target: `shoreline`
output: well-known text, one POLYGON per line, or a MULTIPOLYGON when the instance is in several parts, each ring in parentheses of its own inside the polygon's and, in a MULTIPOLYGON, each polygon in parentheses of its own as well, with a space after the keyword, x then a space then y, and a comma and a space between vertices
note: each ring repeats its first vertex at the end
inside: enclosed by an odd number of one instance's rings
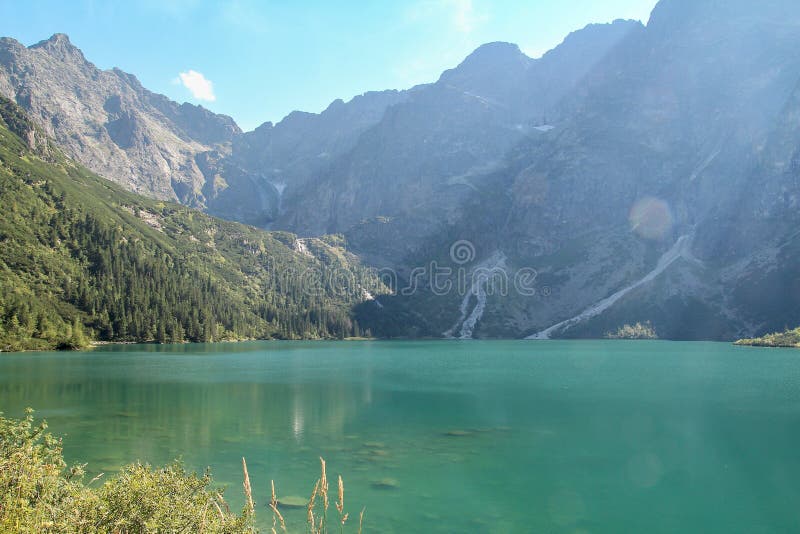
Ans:
MULTIPOLYGON (((0 354, 14 354, 36 352, 46 353, 90 351, 99 348, 109 346, 142 345, 156 345, 165 346, 176 345, 231 344, 253 342, 347 342, 353 343, 364 342, 401 341, 413 342, 418 341, 433 341, 466 343, 476 341, 514 341, 532 343, 539 341, 548 342, 595 342, 599 341, 608 342, 668 342, 691 343, 716 343, 733 344, 739 346, 747 346, 762 347, 758 345, 752 345, 726 340, 682 340, 660 339, 630 339, 626 338, 610 339, 605 337, 572 339, 568 338, 541 340, 534 340, 523 338, 493 338, 465 340, 449 338, 432 338, 428 337, 416 338, 401 337, 397 338, 357 337, 349 337, 345 338, 271 339, 243 339, 202 342, 187 341, 172 343, 161 343, 153 341, 92 341, 87 346, 73 349, 60 349, 54 348, 11 350, 0 349, 0 354)), ((800 348, 789 346, 764 345, 765 348, 800 348)))

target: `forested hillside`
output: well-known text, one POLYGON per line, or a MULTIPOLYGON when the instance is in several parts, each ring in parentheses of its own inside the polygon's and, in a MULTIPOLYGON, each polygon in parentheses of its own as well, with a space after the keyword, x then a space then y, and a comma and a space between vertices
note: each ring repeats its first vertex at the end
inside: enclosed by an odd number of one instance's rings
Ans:
POLYGON ((331 338, 362 334, 351 318, 351 308, 369 293, 381 293, 382 285, 345 250, 340 240, 332 237, 300 241, 290 233, 269 233, 235 223, 221 221, 182 206, 145 199, 95 175, 65 157, 15 104, 0 99, 0 318, 0 350, 80 347, 92 340, 181 342, 258 338, 331 338))

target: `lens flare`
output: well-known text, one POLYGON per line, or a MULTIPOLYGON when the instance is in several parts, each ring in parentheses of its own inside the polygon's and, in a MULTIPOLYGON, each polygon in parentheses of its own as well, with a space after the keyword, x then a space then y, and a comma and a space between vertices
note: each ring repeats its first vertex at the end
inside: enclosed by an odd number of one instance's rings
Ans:
POLYGON ((629 220, 632 230, 642 237, 649 239, 661 239, 670 233, 673 223, 673 219, 671 211, 668 205, 665 201, 652 197, 646 197, 637 201, 631 209, 629 216, 629 220))

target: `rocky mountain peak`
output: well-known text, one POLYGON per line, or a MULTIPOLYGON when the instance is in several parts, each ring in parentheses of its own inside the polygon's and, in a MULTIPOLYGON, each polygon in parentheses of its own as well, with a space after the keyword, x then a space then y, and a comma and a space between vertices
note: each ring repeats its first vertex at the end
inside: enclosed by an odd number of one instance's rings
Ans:
POLYGON ((29 48, 46 51, 50 55, 58 59, 64 60, 75 59, 86 61, 81 50, 74 45, 66 34, 62 33, 56 33, 49 38, 33 45, 29 48))
POLYGON ((508 71, 525 70, 533 60, 521 52, 518 45, 506 42, 493 42, 482 45, 474 51, 457 67, 444 72, 440 79, 440 83, 454 83, 474 77, 485 77, 489 75, 507 73, 508 71))
POLYGON ((462 63, 463 66, 485 64, 489 62, 519 60, 521 56, 524 56, 518 45, 508 42, 497 41, 484 44, 480 46, 465 59, 462 63))
POLYGON ((9 37, 0 37, 0 50, 7 50, 24 49, 25 47, 20 42, 13 38, 9 37))

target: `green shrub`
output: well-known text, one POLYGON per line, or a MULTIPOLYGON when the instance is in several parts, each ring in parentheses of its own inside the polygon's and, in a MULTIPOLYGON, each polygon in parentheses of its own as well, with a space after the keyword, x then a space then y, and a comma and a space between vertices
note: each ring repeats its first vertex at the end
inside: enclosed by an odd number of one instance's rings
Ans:
MULTIPOLYGON (((61 440, 46 432, 47 422, 35 423, 31 409, 22 420, 6 418, 0 412, 0 533, 38 534, 43 533, 104 533, 127 534, 162 533, 249 534, 258 532, 255 523, 255 508, 246 461, 242 459, 246 507, 238 514, 232 513, 224 498, 222 489, 212 488, 212 478, 208 469, 202 476, 186 471, 179 460, 161 469, 138 463, 127 466, 117 475, 99 486, 92 486, 99 478, 83 484, 84 465, 68 467, 63 458, 61 440)), ((321 475, 307 504, 307 530, 313 534, 324 534, 337 530, 343 532, 346 524, 356 526, 344 509, 344 483, 339 475, 334 502, 329 501, 329 487, 324 461, 321 457, 321 475), (334 506, 336 514, 328 514, 329 504, 334 506)), ((277 497, 273 481, 271 498, 267 505, 271 512, 272 532, 287 531, 280 509, 284 503, 277 497)), ((362 532, 363 508, 357 520, 358 534, 362 532)))
POLYGON ((68 468, 63 458, 61 440, 46 432, 46 422, 36 424, 30 409, 21 421, 0 416, 0 532, 29 533, 131 533, 161 532, 248 533, 255 532, 252 513, 248 510, 239 515, 230 512, 220 490, 211 488, 211 475, 207 472, 200 476, 187 472, 178 461, 161 469, 137 463, 126 467, 119 474, 96 489, 82 483, 83 465, 68 468))
POLYGON ((214 491, 210 489, 211 477, 207 470, 202 476, 187 472, 178 461, 163 468, 154 469, 148 465, 136 464, 125 467, 119 475, 102 486, 98 493, 99 501, 98 506, 90 512, 96 516, 95 523, 101 531, 140 533, 149 532, 193 532, 226 533, 255 532, 250 515, 246 513, 235 517, 228 511, 220 490, 214 491))
POLYGON ((83 474, 82 466, 75 466, 68 469, 63 459, 61 441, 46 432, 47 423, 34 424, 33 411, 29 410, 23 420, 5 419, 0 413, 0 532, 91 532, 84 520, 83 511, 92 508, 96 501, 96 496, 86 491, 80 480, 83 474))

